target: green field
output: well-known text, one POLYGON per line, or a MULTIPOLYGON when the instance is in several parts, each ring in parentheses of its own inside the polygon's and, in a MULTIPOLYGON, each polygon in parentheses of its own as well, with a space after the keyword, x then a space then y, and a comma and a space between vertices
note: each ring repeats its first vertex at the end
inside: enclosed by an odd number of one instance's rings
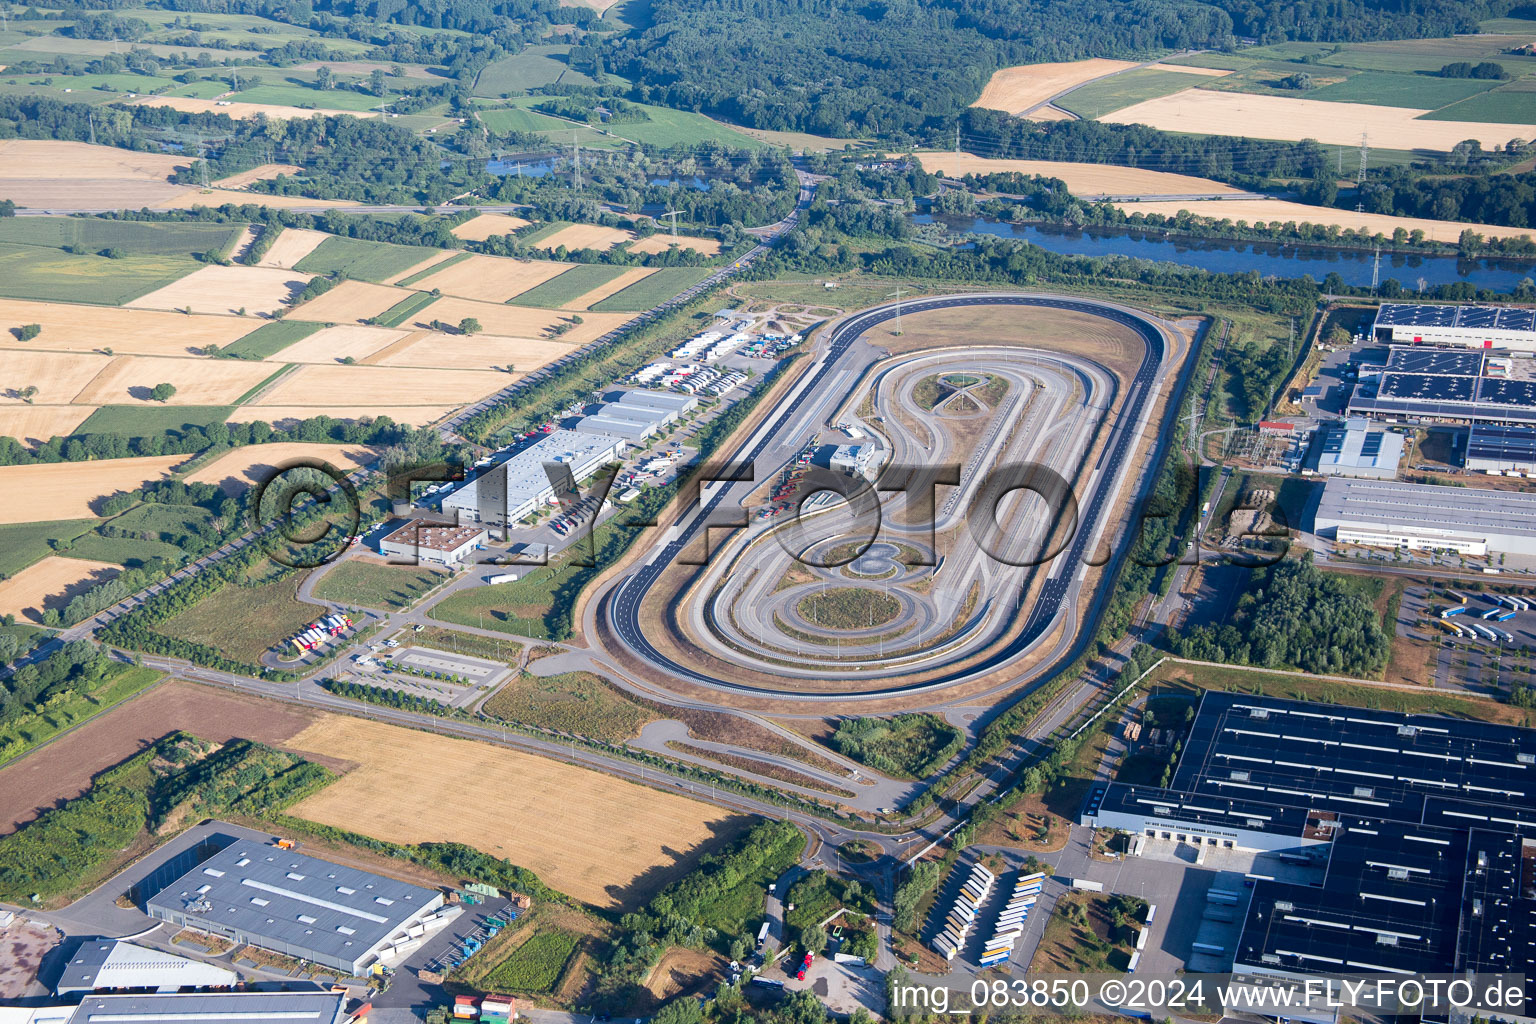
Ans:
POLYGON ((234 410, 235 406, 167 406, 105 405, 96 410, 76 430, 76 434, 103 433, 118 433, 131 437, 146 437, 162 434, 169 430, 180 430, 189 425, 204 427, 212 423, 224 422, 234 410))
POLYGON ((472 94, 481 97, 496 97, 558 82, 563 85, 594 85, 593 80, 584 74, 573 70, 561 59, 571 48, 564 45, 538 45, 528 47, 516 55, 487 64, 477 77, 472 94))
POLYGON ((660 147, 690 146, 705 142, 715 142, 741 149, 761 149, 772 148, 763 142, 702 114, 637 103, 648 113, 650 121, 615 125, 609 131, 619 138, 660 147))
POLYGON ((480 980, 480 985, 488 991, 502 990, 515 993, 544 993, 552 990, 579 943, 579 935, 558 929, 538 932, 522 943, 505 959, 480 980))
POLYGON ((168 96, 210 99, 220 96, 229 91, 229 83, 218 80, 203 80, 179 85, 163 94, 168 96))
POLYGON ((646 724, 657 719, 658 713, 637 703, 602 677, 590 672, 576 671, 542 678, 525 671, 504 683, 483 706, 484 713, 492 717, 535 727, 576 733, 602 742, 621 744, 637 735, 646 724))
POLYGON ((412 316, 437 300, 428 292, 416 292, 375 317, 378 324, 388 327, 395 327, 404 323, 412 316))
POLYGON ((41 84, 50 79, 52 87, 73 89, 76 94, 85 91, 106 93, 127 92, 150 93, 176 84, 172 79, 125 72, 108 74, 52 75, 37 75, 19 76, 24 82, 41 84))
POLYGON ((1296 96, 1308 99, 1405 107, 1431 110, 1451 104, 1486 91, 1496 82, 1441 78, 1432 76, 1368 71, 1353 75, 1345 81, 1309 91, 1297 91, 1296 96))
POLYGON ((342 272, 349 278, 372 282, 378 282, 412 267, 433 255, 436 250, 426 248, 332 236, 326 238, 318 247, 295 265, 295 269, 306 273, 323 274, 342 272))
POLYGON ((159 223, 104 219, 91 217, 19 217, 0 219, 0 242, 60 248, 66 245, 75 245, 93 251, 114 247, 138 254, 166 255, 213 251, 221 252, 233 242, 243 225, 200 223, 159 223))
POLYGON ((286 319, 262 325, 253 332, 228 345, 224 351, 237 357, 256 360, 266 359, 292 344, 319 330, 325 325, 318 323, 286 319))
POLYGON ((603 312, 637 312, 649 309, 674 296, 707 277, 710 271, 704 268, 664 268, 594 305, 591 310, 603 312))
POLYGON ((518 107, 505 107, 484 110, 479 113, 480 119, 490 131, 498 133, 514 132, 535 132, 561 130, 568 130, 570 126, 566 123, 542 113, 518 107))
POLYGON ((164 635, 214 647, 229 657, 255 664, 262 654, 326 612, 325 607, 298 601, 295 590, 303 575, 299 573, 290 573, 271 582, 256 586, 227 585, 191 608, 157 625, 154 630, 164 635))
POLYGON ((162 558, 178 564, 185 560, 187 554, 177 545, 164 541, 133 538, 112 538, 93 532, 78 538, 64 554, 70 557, 118 564, 127 567, 139 567, 156 558, 162 558))
POLYGON ((232 101, 301 107, 308 107, 363 112, 371 110, 385 101, 379 97, 346 89, 331 89, 323 90, 295 85, 262 85, 233 94, 229 97, 232 101))
POLYGON ((138 506, 110 520, 109 525, 116 529, 145 536, 150 539, 169 541, 181 535, 193 533, 208 526, 213 519, 213 515, 200 506, 169 504, 157 502, 138 506))
POLYGON ((195 271, 202 265, 186 257, 158 255, 129 255, 116 259, 93 255, 77 255, 61 252, 45 252, 35 245, 0 243, 0 295, 11 298, 53 301, 87 301, 98 304, 120 304, 149 293, 195 271))
POLYGON ((316 597, 333 602, 395 611, 407 608, 448 577, 445 572, 420 566, 386 565, 349 559, 329 568, 313 592, 316 597))
POLYGON ((1435 111, 1421 119, 1429 119, 1503 123, 1536 124, 1536 80, 1526 79, 1470 98, 1435 111))
POLYGON ((1200 84, 1201 79, 1191 74, 1150 69, 1128 71, 1097 82, 1088 83, 1069 93, 1055 104, 1086 119, 1097 118, 1140 102, 1176 93, 1200 84))
POLYGON ((620 276, 628 267, 601 264, 577 265, 547 281, 509 300, 511 304, 548 308, 558 308, 620 276))
POLYGON ((49 540, 73 540, 91 531, 98 523, 93 519, 81 519, 4 525, 0 525, 0 575, 11 576, 52 553, 49 540))
POLYGON ((397 287, 412 287, 419 281, 466 260, 473 254, 467 251, 457 253, 448 258, 401 279, 395 283, 397 287))

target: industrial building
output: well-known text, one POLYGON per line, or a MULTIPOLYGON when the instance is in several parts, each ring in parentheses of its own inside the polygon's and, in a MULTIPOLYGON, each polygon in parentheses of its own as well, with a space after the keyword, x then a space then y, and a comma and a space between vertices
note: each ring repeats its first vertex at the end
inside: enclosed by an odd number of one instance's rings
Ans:
POLYGON ((1472 348, 1497 348, 1523 352, 1536 352, 1536 309, 1469 305, 1384 303, 1380 306, 1373 326, 1372 335, 1376 342, 1457 346, 1472 348))
POLYGON ((1496 425, 1474 424, 1470 429, 1466 444, 1464 464, 1467 469, 1487 473, 1536 473, 1536 429, 1496 425))
POLYGON ((416 563, 454 567, 466 561, 479 546, 485 544, 488 532, 482 527, 431 523, 420 520, 412 520, 379 541, 379 550, 383 554, 412 560, 416 563))
POLYGON ((1529 358, 1500 359, 1482 351, 1418 348, 1398 345, 1390 348, 1384 364, 1360 367, 1360 380, 1347 405, 1347 414, 1391 421, 1509 424, 1536 424, 1536 362, 1529 358))
POLYGON ((1519 555, 1536 555, 1536 493, 1337 478, 1327 480, 1315 514, 1313 533, 1338 543, 1412 550, 1445 550, 1480 556, 1491 552, 1519 555))
POLYGON ((1403 451, 1404 439, 1401 434, 1373 427, 1364 418, 1353 418, 1346 421, 1328 421, 1318 431, 1307 459, 1308 468, 1319 475, 1382 479, 1395 478, 1403 451))
POLYGON ((875 463, 875 459, 879 449, 873 445, 837 445, 830 454, 828 462, 830 470, 852 476, 868 476, 875 463))
POLYGON ((1209 691, 1203 696, 1168 788, 1112 782, 1090 824, 1148 838, 1272 852, 1284 863, 1304 866, 1308 884, 1255 874, 1250 888, 1236 893, 1242 930, 1230 952, 1234 971, 1292 977, 1311 974, 1499 972, 1526 973, 1536 951, 1536 731, 1440 716, 1416 715, 1209 691))
POLYGON ((81 993, 133 990, 173 993, 185 988, 210 989, 234 987, 240 980, 238 973, 226 968, 116 939, 106 938, 84 942, 66 964, 54 991, 60 996, 81 993))
POLYGON ((557 430, 540 438, 508 459, 456 488, 442 503, 443 513, 459 515, 459 522, 503 527, 523 519, 557 494, 545 464, 564 464, 578 483, 605 465, 621 458, 627 447, 626 439, 614 435, 557 430))
POLYGON ((640 443, 675 423, 679 417, 694 410, 699 400, 691 395, 641 390, 615 391, 604 397, 604 403, 592 414, 581 419, 574 429, 582 433, 602 434, 620 437, 631 443, 640 443))
POLYGON ((219 1024, 272 1024, 275 1020, 297 1024, 337 1024, 348 1019, 345 1012, 346 994, 313 991, 308 992, 259 992, 132 995, 88 995, 67 1019, 68 1024, 103 1024, 109 1022, 140 1024, 192 1024, 215 1021, 219 1024))
POLYGON ((441 893, 270 845, 241 839, 215 853, 146 901, 146 911, 153 917, 355 974, 369 966, 385 948, 409 933, 444 902, 441 893))

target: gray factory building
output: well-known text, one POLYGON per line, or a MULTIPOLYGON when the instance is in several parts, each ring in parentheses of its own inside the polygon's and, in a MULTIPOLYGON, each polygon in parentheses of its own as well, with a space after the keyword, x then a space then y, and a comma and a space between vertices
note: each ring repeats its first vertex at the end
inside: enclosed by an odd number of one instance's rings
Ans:
POLYGON ((1489 552, 1536 556, 1536 493, 1402 483, 1391 481, 1334 478, 1327 481, 1315 514, 1314 534, 1340 543, 1411 550, 1449 550, 1472 555, 1485 555, 1489 552))
POLYGON ((681 416, 697 408, 698 398, 689 395, 641 390, 615 391, 604 396, 605 402, 593 413, 580 420, 573 429, 585 433, 613 435, 638 444, 669 427, 681 416))
POLYGON ((1308 468, 1321 475, 1382 479, 1395 478, 1405 443, 1402 435, 1370 425, 1364 418, 1352 418, 1346 422, 1330 421, 1319 430, 1308 457, 1308 468))
POLYGON ((146 902, 149 916, 356 974, 375 960, 380 950, 444 903, 441 893, 258 842, 239 840, 195 866, 146 902))
POLYGON ((1490 473, 1536 473, 1536 430, 1524 427, 1476 424, 1470 428, 1465 453, 1465 467, 1472 471, 1490 473))
POLYGON ((68 1019, 69 1024, 101 1024, 105 1022, 133 1022, 137 1024, 185 1024, 215 1021, 219 1024, 272 1024, 275 1020, 298 1024, 338 1024, 345 1019, 345 993, 312 992, 259 992, 128 995, 88 995, 68 1019))
POLYGON ((606 464, 620 459, 628 446, 626 439, 615 435, 556 430, 454 490, 442 503, 442 512, 459 515, 459 523, 473 523, 499 527, 509 525, 529 515, 556 493, 545 467, 545 463, 563 463, 569 467, 572 478, 578 483, 606 464))

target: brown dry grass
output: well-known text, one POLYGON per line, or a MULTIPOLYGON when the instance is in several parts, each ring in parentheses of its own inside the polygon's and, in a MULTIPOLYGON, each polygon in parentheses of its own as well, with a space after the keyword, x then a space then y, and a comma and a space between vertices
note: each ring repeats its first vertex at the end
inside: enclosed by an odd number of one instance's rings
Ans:
POLYGON ((251 204, 272 208, 335 208, 357 206, 357 201, 321 199, 292 195, 272 195, 234 190, 199 189, 176 186, 180 191, 172 197, 159 201, 130 202, 122 204, 107 203, 99 205, 124 205, 134 208, 147 204, 158 209, 190 209, 198 206, 212 208, 231 203, 239 205, 251 204))
POLYGON ((242 172, 219 179, 211 183, 214 187, 222 189, 242 189, 257 181, 274 179, 283 174, 292 175, 302 173, 304 169, 296 165, 276 163, 266 163, 242 172))
POLYGON ((530 222, 522 218, 505 214, 482 213, 478 216, 453 228, 451 233, 461 239, 469 241, 483 241, 490 237, 512 233, 527 226, 530 222))
POLYGON ((0 405, 22 404, 19 392, 30 385, 39 389, 33 402, 54 405, 69 405, 112 361, 111 357, 96 354, 17 351, 4 354, 4 377, 0 384, 0 405))
POLYGON ((438 421, 455 409, 457 405, 434 405, 412 406, 382 405, 365 406, 351 403, 330 405, 242 407, 230 415, 229 423, 243 423, 259 420, 271 423, 275 426, 286 427, 298 421, 322 414, 341 420, 364 420, 387 416, 397 422, 415 426, 422 426, 438 421))
POLYGON ((444 294, 489 302, 501 303, 565 272, 572 264, 549 261, 527 261, 475 254, 416 282, 413 287, 425 291, 440 289, 444 294))
POLYGON ((1447 151, 1463 140, 1476 139, 1488 150, 1516 138, 1528 140, 1536 136, 1536 125, 1415 119, 1427 111, 1415 109, 1197 89, 1192 89, 1120 109, 1098 120, 1114 123, 1139 123, 1164 130, 1213 135, 1242 136, 1291 141, 1314 139, 1325 145, 1358 145, 1363 131, 1387 145, 1402 149, 1420 148, 1447 151))
POLYGON ((0 180, 22 179, 27 180, 114 179, 126 181, 167 181, 176 168, 190 163, 189 157, 141 152, 77 142, 12 139, 0 142, 0 180))
POLYGON ((422 260, 402 270, 383 278, 379 283, 387 285, 394 285, 401 281, 458 255, 455 250, 442 250, 433 253, 422 260))
MULTIPOLYGON (((541 338, 546 329, 569 319, 572 314, 563 311, 500 304, 445 296, 428 306, 415 317, 416 324, 424 326, 435 319, 454 324, 468 317, 479 319, 484 333, 508 337, 541 338)), ((580 314, 584 322, 559 336, 558 341, 567 345, 576 346, 590 342, 634 318, 632 314, 584 312, 580 314)))
POLYGON ((234 449, 187 475, 186 482, 219 484, 227 494, 238 494, 268 477, 272 469, 295 459, 320 459, 346 472, 374 460, 376 453, 364 446, 297 442, 276 443, 244 446, 234 449))
POLYGON ((272 362, 295 363, 338 363, 348 357, 362 361, 410 335, 409 331, 354 324, 343 324, 322 329, 282 349, 267 359, 272 362))
POLYGON ((255 402, 256 406, 426 405, 461 404, 479 399, 509 383, 507 375, 489 371, 473 370, 327 365, 304 365, 280 381, 255 402))
POLYGON ((377 112, 319 108, 304 108, 281 105, 252 103, 239 101, 220 101, 188 97, 146 96, 128 102, 135 105, 169 107, 180 112, 221 114, 238 119, 255 118, 262 115, 274 119, 311 118, 321 116, 353 116, 361 118, 377 117, 377 112))
POLYGON ((51 520, 93 518, 97 513, 89 507, 91 500, 123 490, 135 490, 147 483, 165 478, 174 466, 186 460, 185 454, 105 460, 91 463, 88 467, 73 463, 61 463, 0 467, 0 523, 15 523, 51 520))
POLYGON ((347 280, 299 307, 290 316, 295 319, 326 323, 360 322, 381 313, 414 294, 412 290, 353 280, 347 280))
MULTIPOLYGON (((373 364, 384 366, 455 367, 462 369, 488 369, 513 366, 517 375, 523 375, 570 351, 571 346, 563 341, 547 341, 486 335, 477 335, 468 337, 431 332, 421 332, 416 339, 374 359, 373 364)), ((510 383, 513 378, 509 377, 503 383, 510 383)))
POLYGON ((272 367, 263 363, 237 360, 188 359, 140 356, 119 356, 113 358, 75 398, 78 403, 95 405, 116 404, 159 404, 149 397, 149 390, 161 382, 173 384, 178 391, 164 405, 229 405, 273 373, 272 367))
POLYGON ((257 265, 263 267, 291 269, 301 260, 315 250, 329 235, 322 231, 285 227, 257 265))
POLYGON ((577 310, 587 310, 593 305, 653 274, 656 270, 645 268, 632 268, 626 270, 610 281, 577 297, 565 304, 563 308, 577 310))
POLYGON ((1134 62, 1103 59, 1091 59, 1064 63, 1043 63, 1004 68, 994 73, 973 106, 1017 114, 1022 113, 1058 94, 1091 80, 1137 66, 1134 62))
POLYGON ((666 253, 675 243, 679 249, 692 249, 703 255, 710 256, 718 255, 723 247, 718 239, 684 235, 673 236, 669 233, 661 232, 635 242, 627 247, 629 252, 639 254, 653 254, 666 253))
POLYGON ((0 615, 13 614, 41 623, 45 609, 61 607, 77 594, 120 573, 123 567, 115 564, 49 555, 6 580, 0 582, 0 615))
POLYGON ((345 751, 361 765, 335 784, 289 809, 296 816, 396 842, 458 841, 534 870, 545 882, 575 898, 608 908, 627 901, 636 887, 653 888, 656 879, 724 831, 734 831, 732 816, 720 809, 579 768, 482 743, 448 738, 370 721, 327 715, 288 742, 294 749, 326 752, 345 751), (509 817, 508 794, 516 794, 515 820, 509 817))
POLYGON ((1211 200, 1205 201, 1118 203, 1128 213, 1158 213, 1171 217, 1183 209, 1200 216, 1249 222, 1286 222, 1328 224, 1390 236, 1399 226, 1407 231, 1422 230, 1428 238, 1445 242, 1457 242, 1462 231, 1469 227, 1488 237, 1517 237, 1536 234, 1536 229, 1499 226, 1355 212, 1277 200, 1211 200))
POLYGON ((1151 65, 1146 69, 1188 74, 1206 77, 1224 77, 1235 73, 1230 70, 1160 63, 1151 65))
POLYGON ((43 331, 30 342, 19 342, 10 329, 0 330, 0 348, 93 352, 105 346, 120 352, 144 355, 186 355, 209 344, 228 345, 259 327, 260 321, 222 316, 191 316, 170 312, 63 303, 0 299, 0 323, 10 325, 39 324, 43 331))
POLYGON ((0 435, 16 438, 24 443, 44 442, 54 436, 68 436, 94 411, 94 407, 61 405, 43 406, 19 404, 15 405, 0 405, 0 435))
POLYGON ((1213 180, 1193 176, 1111 165, 1028 160, 995 159, 947 152, 920 152, 915 155, 929 172, 958 177, 967 174, 1016 173, 1059 178, 1066 182, 1071 192, 1078 195, 1110 194, 1123 195, 1237 194, 1239 189, 1213 180))
POLYGON ((631 231, 588 224, 572 224, 539 241, 537 246, 552 251, 563 245, 570 251, 588 248, 603 250, 611 248, 615 245, 634 240, 636 236, 631 231))
POLYGON ((683 994, 696 992, 723 979, 727 961, 719 954, 678 947, 673 947, 666 952, 647 975, 641 986, 645 993, 644 1004, 635 1008, 635 1012, 646 1013, 683 994))
POLYGON ((190 309, 193 313, 248 314, 270 314, 280 308, 310 280, 312 275, 279 268, 213 265, 201 268, 175 282, 123 304, 132 308, 171 309, 190 309))

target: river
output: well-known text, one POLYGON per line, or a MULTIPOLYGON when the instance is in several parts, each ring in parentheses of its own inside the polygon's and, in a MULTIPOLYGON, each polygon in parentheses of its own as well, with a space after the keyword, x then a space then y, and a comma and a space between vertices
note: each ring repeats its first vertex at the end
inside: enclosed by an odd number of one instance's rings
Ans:
MULTIPOLYGON (((954 231, 1021 239, 1053 252, 1072 255, 1097 256, 1117 255, 1187 265, 1216 272, 1241 273, 1256 269, 1263 276, 1295 277, 1307 274, 1320 282, 1330 273, 1337 273, 1347 285, 1370 287, 1374 254, 1369 251, 1254 241, 1234 241, 1189 238, 1111 228, 1072 229, 1052 224, 1018 224, 987 219, 920 214, 911 218, 917 224, 941 222, 954 231)), ((1495 258, 1464 259, 1454 256, 1384 252, 1381 256, 1380 282, 1394 278, 1407 289, 1418 289, 1421 278, 1427 287, 1464 281, 1481 288, 1508 293, 1524 278, 1536 279, 1536 261, 1495 258)))

